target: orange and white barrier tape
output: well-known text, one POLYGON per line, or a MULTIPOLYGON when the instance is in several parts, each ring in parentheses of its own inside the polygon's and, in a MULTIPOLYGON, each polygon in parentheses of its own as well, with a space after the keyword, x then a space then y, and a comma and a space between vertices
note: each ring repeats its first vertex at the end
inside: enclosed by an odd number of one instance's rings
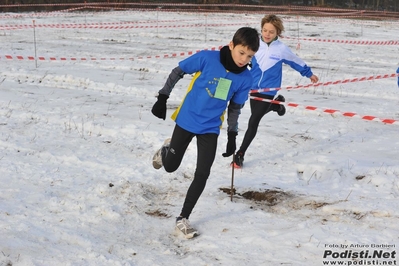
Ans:
MULTIPOLYGON (((166 54, 162 55, 148 56, 143 56, 123 58, 118 58, 114 57, 110 58, 100 57, 102 58, 88 57, 51 57, 39 56, 35 58, 34 56, 12 55, 7 54, 3 56, 0 55, 0 59, 15 60, 26 60, 33 61, 31 60, 48 61, 108 61, 106 60, 113 61, 129 61, 145 59, 150 59, 154 58, 158 59, 163 58, 172 58, 180 56, 189 56, 195 53, 197 53, 201 50, 195 50, 197 51, 192 51, 176 53, 166 54)), ((215 50, 219 50, 224 46, 218 46, 220 47, 215 47, 203 49, 202 50, 215 50)))
MULTIPOLYGON (((298 40, 309 41, 318 42, 337 43, 349 44, 368 45, 399 45, 399 40, 379 41, 358 40, 335 40, 327 39, 309 38, 299 38, 300 39, 298 40)), ((297 41, 298 39, 298 38, 294 37, 289 37, 283 36, 281 37, 289 40, 293 40, 297 41)))
POLYGON ((178 22, 188 22, 191 20, 162 20, 158 21, 154 20, 152 21, 138 21, 116 22, 108 22, 86 23, 70 23, 62 24, 58 23, 48 24, 20 24, 22 25, 14 24, 0 25, 0 29, 13 28, 34 28, 32 27, 39 28, 81 28, 86 26, 87 27, 94 27, 92 28, 107 26, 119 26, 123 25, 123 26, 131 24, 144 24, 169 23, 173 23, 174 25, 178 22))
MULTIPOLYGON (((356 113, 352 112, 344 112, 334 109, 325 108, 325 109, 319 107, 313 106, 307 106, 303 105, 304 109, 307 110, 316 111, 320 110, 324 113, 331 114, 340 114, 346 117, 353 118, 359 118, 363 120, 370 121, 376 121, 381 122, 387 124, 399 124, 399 121, 394 119, 380 118, 370 115, 360 115, 356 113)), ((301 107, 302 105, 295 103, 284 103, 280 101, 272 100, 270 100, 258 97, 250 96, 249 98, 254 100, 273 103, 274 104, 278 104, 285 105, 289 107, 295 107, 293 108, 301 107)))
MULTIPOLYGON (((314 87, 333 85, 343 84, 356 82, 367 81, 382 79, 398 77, 399 73, 391 73, 393 74, 373 75, 374 76, 356 78, 348 79, 333 81, 329 81, 327 82, 304 85, 290 86, 285 87, 286 90, 299 89, 314 87)), ((255 93, 273 91, 278 91, 283 89, 285 88, 262 88, 260 89, 256 89, 250 90, 250 93, 255 93)))
POLYGON ((134 29, 161 28, 159 29, 166 28, 180 28, 203 27, 221 27, 242 25, 242 23, 229 23, 223 24, 219 23, 209 24, 201 24, 195 23, 197 24, 189 24, 175 25, 177 24, 169 25, 111 25, 89 24, 46 24, 24 25, 0 25, 0 30, 11 30, 31 28, 45 28, 68 29, 105 29, 109 30, 110 29, 114 30, 121 29, 134 29))

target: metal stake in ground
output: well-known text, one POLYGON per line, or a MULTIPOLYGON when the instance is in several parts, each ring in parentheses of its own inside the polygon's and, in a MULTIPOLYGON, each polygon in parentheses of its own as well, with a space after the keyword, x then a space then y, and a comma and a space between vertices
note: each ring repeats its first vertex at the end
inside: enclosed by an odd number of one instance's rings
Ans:
POLYGON ((35 25, 35 20, 33 20, 33 27, 34 39, 34 43, 35 59, 35 66, 37 69, 37 55, 36 40, 35 25))
POLYGON ((234 168, 235 155, 233 153, 233 161, 231 165, 232 167, 232 172, 231 187, 230 193, 231 201, 233 201, 234 187, 234 170, 235 166, 234 168))

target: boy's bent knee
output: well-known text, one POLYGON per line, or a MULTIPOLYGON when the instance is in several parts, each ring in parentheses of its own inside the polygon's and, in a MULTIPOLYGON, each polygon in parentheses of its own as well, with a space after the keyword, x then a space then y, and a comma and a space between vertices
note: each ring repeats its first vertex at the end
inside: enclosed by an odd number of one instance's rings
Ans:
POLYGON ((177 170, 178 166, 176 167, 177 166, 172 166, 164 165, 164 168, 166 172, 171 173, 177 170))

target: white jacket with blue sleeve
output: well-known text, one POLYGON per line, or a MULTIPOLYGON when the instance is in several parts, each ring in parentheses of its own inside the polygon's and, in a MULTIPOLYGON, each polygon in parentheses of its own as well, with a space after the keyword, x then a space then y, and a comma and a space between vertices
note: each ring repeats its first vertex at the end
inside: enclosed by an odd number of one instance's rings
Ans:
MULTIPOLYGON (((288 65, 292 68, 297 71, 303 76, 309 78, 313 75, 311 69, 303 60, 293 53, 289 47, 277 39, 269 45, 261 40, 260 41, 260 47, 252 60, 252 66, 251 71, 254 81, 252 89, 277 88, 281 88, 282 78, 282 69, 283 63, 288 65)), ((274 96, 277 92, 275 89, 271 91, 263 92, 261 93, 274 96)))

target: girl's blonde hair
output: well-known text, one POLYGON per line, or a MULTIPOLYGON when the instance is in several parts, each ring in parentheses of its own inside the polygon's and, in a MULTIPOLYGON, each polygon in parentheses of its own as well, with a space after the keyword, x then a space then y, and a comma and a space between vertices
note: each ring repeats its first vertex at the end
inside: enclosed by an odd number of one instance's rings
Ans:
POLYGON ((265 15, 261 21, 261 29, 263 28, 264 24, 269 23, 271 24, 276 28, 277 32, 277 36, 281 36, 281 34, 284 30, 283 20, 275 15, 265 15))

